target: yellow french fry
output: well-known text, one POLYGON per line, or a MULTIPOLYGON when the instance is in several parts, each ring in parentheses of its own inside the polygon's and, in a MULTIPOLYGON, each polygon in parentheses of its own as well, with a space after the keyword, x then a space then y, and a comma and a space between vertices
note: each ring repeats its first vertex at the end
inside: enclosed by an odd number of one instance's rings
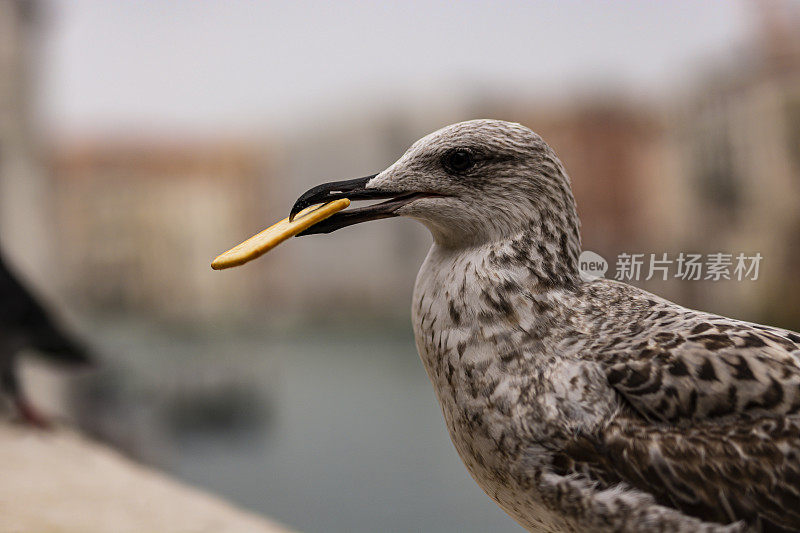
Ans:
POLYGON ((213 270, 220 270, 242 265, 261 256, 282 242, 298 234, 319 222, 346 208, 350 205, 350 200, 345 198, 335 200, 322 205, 309 207, 299 212, 291 223, 287 217, 215 258, 211 265, 213 270))

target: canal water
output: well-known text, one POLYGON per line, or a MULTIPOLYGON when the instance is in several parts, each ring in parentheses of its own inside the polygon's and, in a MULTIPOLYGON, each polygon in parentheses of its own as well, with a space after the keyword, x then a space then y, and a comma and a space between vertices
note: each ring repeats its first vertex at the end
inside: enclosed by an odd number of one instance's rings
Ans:
POLYGON ((182 479, 221 495, 240 506, 268 515, 302 532, 517 532, 523 530, 494 505, 469 476, 449 440, 434 393, 415 350, 410 326, 387 330, 363 329, 355 324, 342 328, 302 328, 291 332, 171 331, 129 321, 94 325, 95 341, 107 356, 108 370, 90 384, 82 383, 84 422, 141 458, 182 479))

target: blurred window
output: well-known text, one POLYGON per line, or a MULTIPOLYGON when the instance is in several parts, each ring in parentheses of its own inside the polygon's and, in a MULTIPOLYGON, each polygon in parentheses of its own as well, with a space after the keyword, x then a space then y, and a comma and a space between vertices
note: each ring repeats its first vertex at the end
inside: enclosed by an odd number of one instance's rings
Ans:
POLYGON ((727 125, 722 117, 716 117, 720 119, 706 125, 698 131, 701 137, 696 144, 695 155, 695 162, 696 176, 700 194, 706 202, 723 211, 731 217, 735 217, 741 202, 741 195, 740 178, 734 160, 733 148, 729 139, 727 125))

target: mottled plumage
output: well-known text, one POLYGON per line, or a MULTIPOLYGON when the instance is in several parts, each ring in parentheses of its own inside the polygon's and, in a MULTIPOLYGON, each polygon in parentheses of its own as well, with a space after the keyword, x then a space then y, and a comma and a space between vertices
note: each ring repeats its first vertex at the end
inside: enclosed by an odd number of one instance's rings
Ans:
POLYGON ((418 141, 393 165, 370 180, 365 188, 400 194, 419 193, 392 213, 418 219, 431 230, 435 241, 418 275, 411 312, 418 350, 439 399, 452 442, 471 474, 488 495, 521 524, 532 531, 630 531, 645 532, 800 531, 800 334, 690 310, 634 287, 607 280, 582 281, 578 271, 579 224, 568 178, 558 158, 538 135, 517 124, 482 119, 449 126, 418 141))

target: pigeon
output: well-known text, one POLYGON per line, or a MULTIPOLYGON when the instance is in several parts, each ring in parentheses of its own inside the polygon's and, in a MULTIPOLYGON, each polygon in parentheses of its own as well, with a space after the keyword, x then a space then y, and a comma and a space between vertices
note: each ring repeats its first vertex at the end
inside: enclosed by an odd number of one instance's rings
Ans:
POLYGON ((10 397, 23 422, 38 427, 48 427, 50 422, 28 399, 21 387, 16 366, 18 357, 23 350, 31 350, 51 361, 68 366, 86 366, 93 362, 87 348, 83 343, 65 331, 53 318, 43 305, 19 279, 2 255, 0 255, 0 390, 10 397))
POLYGON ((602 278, 584 279, 579 273, 580 226, 569 178, 561 161, 540 136, 520 124, 494 120, 474 120, 447 126, 417 141, 389 168, 373 176, 319 185, 300 196, 291 215, 310 205, 342 198, 385 201, 338 213, 300 234, 328 233, 361 222, 404 215, 428 227, 434 241, 418 274, 413 294, 412 319, 418 353, 435 390, 451 440, 470 474, 490 498, 527 530, 553 532, 773 532, 800 531, 800 334, 689 309, 627 284, 602 278))

